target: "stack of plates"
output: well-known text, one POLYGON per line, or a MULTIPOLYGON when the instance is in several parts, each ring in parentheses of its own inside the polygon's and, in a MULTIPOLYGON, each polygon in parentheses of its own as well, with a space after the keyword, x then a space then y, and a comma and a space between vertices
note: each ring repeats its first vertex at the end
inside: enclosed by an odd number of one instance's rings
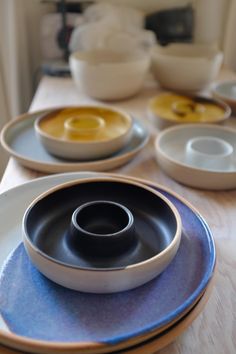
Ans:
MULTIPOLYGON (((1 134, 1 142, 3 147, 8 153, 16 158, 22 165, 42 172, 51 173, 68 172, 88 170, 93 171, 103 171, 115 168, 126 163, 137 155, 144 147, 148 141, 149 135, 147 130, 141 122, 135 119, 130 118, 130 122, 127 114, 111 108, 105 107, 92 107, 66 107, 59 109, 48 110, 31 113, 28 113, 11 122, 4 127, 1 134), (74 119, 76 109, 80 114, 84 109, 83 120, 85 120, 85 114, 89 109, 93 111, 98 111, 99 115, 105 113, 104 117, 93 117, 94 113, 90 116, 89 123, 91 127, 90 134, 96 125, 102 127, 106 121, 106 115, 110 114, 109 119, 113 124, 107 124, 109 129, 106 136, 100 133, 100 141, 93 141, 93 136, 91 139, 91 144, 88 143, 88 133, 89 129, 84 129, 80 141, 81 143, 72 150, 73 140, 75 141, 73 130, 78 125, 83 126, 83 121, 74 119), (67 119, 72 136, 69 149, 70 156, 68 156, 68 141, 66 141, 64 136, 54 136, 46 130, 48 123, 53 115, 56 118, 54 127, 56 131, 60 125, 64 114, 68 119, 70 111, 72 113, 71 120, 67 119), (45 117, 45 132, 39 131, 40 125, 37 123, 45 117), (127 129, 126 133, 123 132, 127 129)), ((53 128, 49 123, 49 129, 53 128)))
MULTIPOLYGON (((209 296, 215 265, 215 247, 211 233, 204 219, 184 200, 174 193, 161 186, 140 180, 135 181, 148 186, 153 190, 157 191, 174 205, 182 219, 182 232, 180 245, 177 254, 168 267, 157 277, 140 287, 127 291, 111 294, 93 294, 79 292, 67 289, 52 282, 39 273, 30 261, 21 242, 22 236, 22 218, 25 211, 32 200, 44 192, 62 183, 90 177, 102 176, 94 173, 71 173, 46 177, 22 185, 6 192, 0 196, 0 200, 5 206, 0 212, 0 222, 3 228, 2 232, 0 252, 1 275, 0 280, 0 307, 1 319, 0 342, 4 344, 20 350, 38 353, 55 353, 59 352, 74 353, 114 353, 122 351, 122 353, 151 353, 163 347, 175 339, 194 319, 202 310, 209 296)), ((126 183, 134 179, 119 176, 126 183)), ((111 175, 105 178, 113 178, 118 176, 111 175)))

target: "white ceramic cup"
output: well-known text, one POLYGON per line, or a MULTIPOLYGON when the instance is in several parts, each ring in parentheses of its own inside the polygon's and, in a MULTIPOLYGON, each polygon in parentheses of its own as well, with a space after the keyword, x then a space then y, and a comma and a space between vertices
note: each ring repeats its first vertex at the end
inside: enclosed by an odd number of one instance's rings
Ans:
POLYGON ((206 169, 223 170, 227 169, 230 165, 231 160, 233 153, 233 146, 225 140, 216 137, 206 136, 199 136, 189 140, 186 145, 186 155, 187 161, 190 165, 194 167, 206 169))

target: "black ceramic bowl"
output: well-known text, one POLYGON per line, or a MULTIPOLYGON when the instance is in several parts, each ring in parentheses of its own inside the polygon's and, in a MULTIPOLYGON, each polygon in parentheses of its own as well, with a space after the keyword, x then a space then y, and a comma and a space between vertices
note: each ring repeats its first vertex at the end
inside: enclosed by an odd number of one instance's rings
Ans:
POLYGON ((181 233, 181 222, 180 217, 176 209, 168 199, 161 194, 139 183, 111 178, 101 177, 81 180, 64 184, 50 190, 37 198, 29 207, 24 215, 23 226, 25 247, 31 259, 38 269, 49 278, 60 284, 77 290, 97 292, 111 292, 129 289, 142 284, 159 274, 169 263, 173 258, 178 249, 181 233), (128 226, 128 232, 125 236, 126 244, 119 239, 116 244, 108 245, 104 253, 104 243, 100 244, 96 242, 110 237, 104 232, 98 236, 98 232, 90 229, 95 210, 88 210, 88 205, 93 205, 102 201, 110 204, 118 206, 118 210, 109 211, 110 215, 103 224, 107 222, 114 225, 117 218, 119 219, 118 228, 108 234, 122 233, 128 226), (90 238, 85 238, 85 244, 81 244, 81 236, 78 240, 78 229, 88 234, 90 238), (82 211, 82 218, 81 225, 78 225, 78 214, 82 211), (84 214, 84 209, 87 204, 87 210, 84 214), (72 234, 76 228, 76 235, 72 234))

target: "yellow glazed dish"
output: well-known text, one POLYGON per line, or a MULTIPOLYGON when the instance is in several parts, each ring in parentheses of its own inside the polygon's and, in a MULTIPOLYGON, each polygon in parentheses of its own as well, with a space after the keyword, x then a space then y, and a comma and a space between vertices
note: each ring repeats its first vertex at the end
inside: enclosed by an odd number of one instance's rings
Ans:
POLYGON ((132 129, 132 118, 127 114, 119 110, 103 106, 81 106, 79 107, 66 107, 54 110, 47 114, 38 118, 35 122, 35 132, 40 141, 49 153, 63 158, 83 160, 101 158, 108 156, 116 152, 126 145, 131 137, 132 129))
POLYGON ((151 100, 149 104, 149 112, 152 119, 160 129, 167 127, 174 124, 199 123, 217 123, 221 122, 226 119, 230 116, 231 112, 230 108, 224 103, 218 100, 213 99, 199 96, 193 96, 181 95, 173 93, 166 92, 158 95, 151 100))

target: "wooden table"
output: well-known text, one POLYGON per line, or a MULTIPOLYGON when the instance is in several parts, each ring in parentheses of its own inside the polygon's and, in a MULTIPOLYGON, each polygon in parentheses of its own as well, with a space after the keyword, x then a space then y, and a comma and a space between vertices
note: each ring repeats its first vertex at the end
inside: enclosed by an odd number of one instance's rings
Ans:
MULTIPOLYGON (((131 113, 136 117, 145 121, 149 127, 152 134, 152 138, 149 145, 130 163, 111 172, 124 174, 151 180, 169 187, 187 200, 200 211, 207 221, 211 228, 216 242, 218 259, 216 282, 212 295, 205 309, 182 336, 172 344, 159 352, 163 354, 236 354, 236 348, 236 190, 223 192, 204 191, 188 188, 173 181, 160 170, 156 162, 153 145, 153 138, 157 132, 148 119, 146 109, 149 98, 156 94, 158 89, 151 77, 139 95, 128 100, 117 102, 113 104, 131 113)), ((62 78, 44 77, 41 81, 30 108, 31 111, 62 105, 73 105, 94 103, 93 100, 77 92, 71 78, 62 78)), ((11 158, 4 174, 0 188, 1 192, 16 185, 42 175, 37 172, 21 167, 15 160, 11 158)), ((231 79, 235 76, 229 71, 223 70, 218 80, 231 79)), ((236 118, 231 118, 226 124, 236 128, 236 118)), ((17 352, 0 347, 0 353, 8 354, 17 352)))

